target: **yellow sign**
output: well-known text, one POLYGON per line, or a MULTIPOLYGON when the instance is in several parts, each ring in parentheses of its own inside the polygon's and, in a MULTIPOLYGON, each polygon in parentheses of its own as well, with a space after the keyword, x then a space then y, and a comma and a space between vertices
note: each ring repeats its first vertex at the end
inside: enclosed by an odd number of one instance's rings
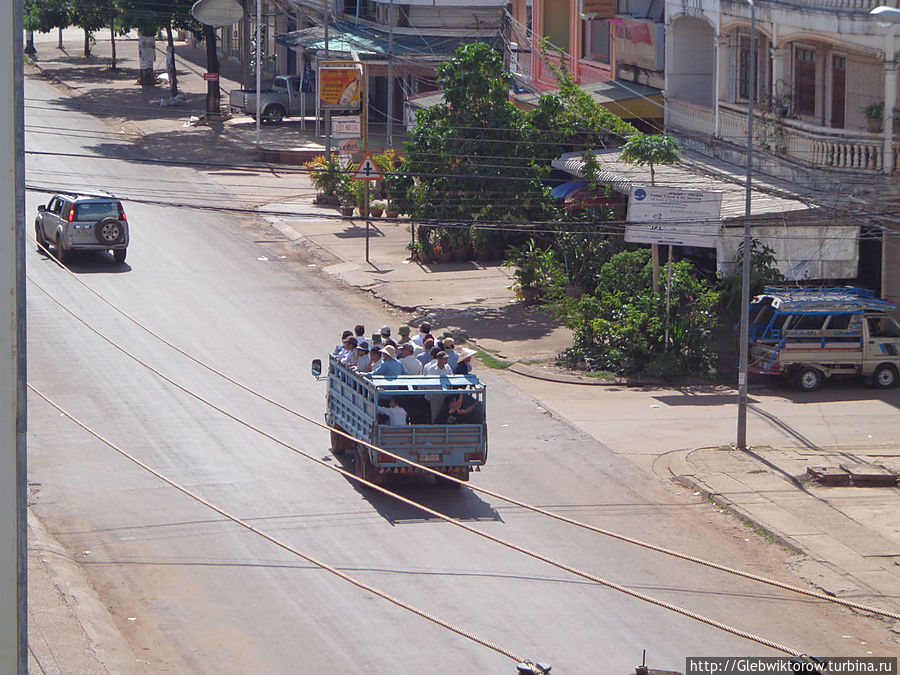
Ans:
POLYGON ((581 15, 592 15, 592 18, 598 19, 603 18, 612 18, 615 14, 615 0, 582 0, 582 4, 581 15))
POLYGON ((355 109, 359 108, 362 76, 361 70, 355 67, 324 67, 319 68, 319 80, 320 104, 322 108, 335 109, 355 109))

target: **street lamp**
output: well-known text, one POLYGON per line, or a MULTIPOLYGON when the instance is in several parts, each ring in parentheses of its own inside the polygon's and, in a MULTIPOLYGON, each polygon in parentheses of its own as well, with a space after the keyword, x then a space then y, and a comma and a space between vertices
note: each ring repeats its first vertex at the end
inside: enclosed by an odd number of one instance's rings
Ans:
POLYGON ((896 102, 897 92, 897 61, 895 55, 894 44, 898 26, 900 22, 900 9, 884 6, 879 6, 869 11, 870 15, 875 17, 878 25, 888 28, 885 38, 884 54, 885 74, 885 92, 883 122, 883 153, 882 164, 884 173, 890 175, 894 171, 893 136, 894 106, 896 102))
POLYGON ((740 449, 747 449, 746 436, 748 393, 749 341, 749 305, 751 258, 751 234, 750 230, 751 196, 754 106, 756 90, 756 34, 755 5, 753 0, 747 0, 751 10, 750 44, 750 60, 748 93, 747 134, 745 195, 745 211, 743 233, 743 240, 740 335, 739 342, 739 364, 738 387, 739 395, 736 445, 740 449))

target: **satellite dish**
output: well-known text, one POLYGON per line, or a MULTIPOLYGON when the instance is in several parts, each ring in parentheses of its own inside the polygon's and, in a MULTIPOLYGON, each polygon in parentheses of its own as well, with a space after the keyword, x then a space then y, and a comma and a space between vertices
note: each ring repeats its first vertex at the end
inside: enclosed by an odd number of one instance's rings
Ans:
POLYGON ((244 11, 242 6, 234 0, 198 0, 192 7, 191 12, 192 16, 202 24, 214 26, 229 26, 239 22, 244 16, 244 11))

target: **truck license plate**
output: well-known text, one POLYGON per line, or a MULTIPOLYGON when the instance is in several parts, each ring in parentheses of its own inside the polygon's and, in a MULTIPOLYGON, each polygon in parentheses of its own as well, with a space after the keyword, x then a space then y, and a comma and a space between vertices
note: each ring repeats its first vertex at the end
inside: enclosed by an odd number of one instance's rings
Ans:
POLYGON ((439 462, 441 459, 441 453, 428 453, 424 454, 419 454, 419 463, 428 463, 439 462))

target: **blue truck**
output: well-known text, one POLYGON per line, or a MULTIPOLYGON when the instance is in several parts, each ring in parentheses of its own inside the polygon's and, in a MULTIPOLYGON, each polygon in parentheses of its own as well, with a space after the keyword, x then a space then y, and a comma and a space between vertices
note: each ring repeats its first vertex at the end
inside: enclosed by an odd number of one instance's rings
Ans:
MULTIPOLYGON (((328 425, 353 437, 349 439, 339 433, 331 432, 331 448, 338 456, 352 451, 355 456, 355 474, 368 481, 381 484, 388 476, 425 473, 367 445, 375 446, 462 481, 468 481, 470 472, 480 470, 487 460, 486 387, 475 375, 402 375, 394 377, 364 375, 343 364, 331 354, 327 368, 326 421, 328 425), (406 410, 407 424, 390 424, 388 416, 377 409, 390 407, 392 398, 396 398, 395 405, 406 410), (464 415, 450 413, 454 400, 468 412, 464 415)), ((321 362, 315 360, 312 372, 321 377, 321 362)), ((455 481, 443 481, 450 485, 459 486, 455 481)))

